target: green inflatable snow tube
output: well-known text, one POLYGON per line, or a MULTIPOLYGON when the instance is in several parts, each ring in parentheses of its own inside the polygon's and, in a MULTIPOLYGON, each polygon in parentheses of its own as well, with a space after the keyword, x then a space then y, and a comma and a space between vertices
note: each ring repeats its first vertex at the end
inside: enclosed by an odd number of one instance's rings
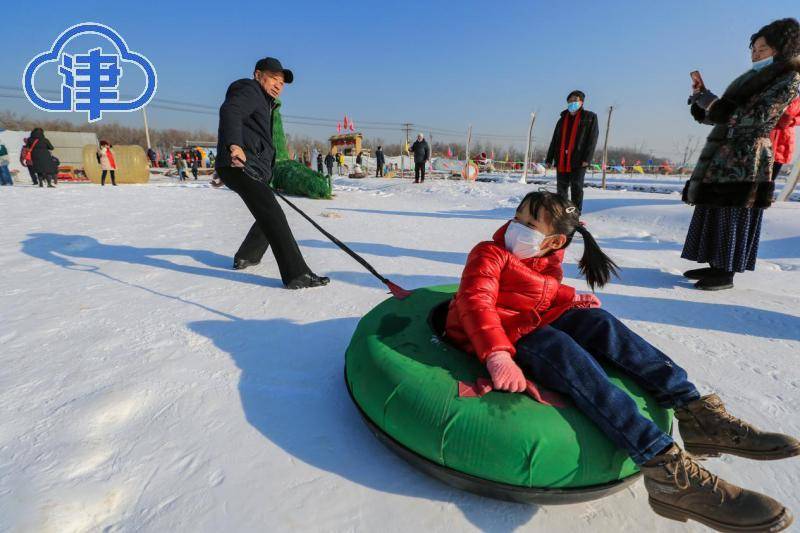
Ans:
MULTIPOLYGON (((411 463, 437 478, 463 489, 502 499, 542 503, 571 503, 594 499, 620 490, 637 479, 638 469, 625 451, 617 448, 598 428, 574 406, 558 408, 541 404, 525 395, 491 392, 481 398, 459 398, 458 381, 475 382, 478 377, 489 377, 485 368, 477 359, 440 340, 436 330, 442 330, 446 306, 458 287, 450 285, 418 289, 406 300, 390 298, 366 314, 358 324, 346 353, 345 379, 352 398, 368 425, 380 440, 411 463)), ((624 390, 635 400, 641 412, 666 432, 671 433, 672 412, 661 407, 629 378, 611 367, 605 367, 611 381, 624 390)))

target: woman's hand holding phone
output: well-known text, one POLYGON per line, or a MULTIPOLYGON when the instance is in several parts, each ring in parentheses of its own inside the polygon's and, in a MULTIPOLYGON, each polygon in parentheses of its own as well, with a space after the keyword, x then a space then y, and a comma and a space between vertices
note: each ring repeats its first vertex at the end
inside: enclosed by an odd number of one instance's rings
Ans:
POLYGON ((699 71, 695 70, 690 73, 690 76, 692 80, 692 88, 693 94, 697 94, 704 90, 705 86, 699 71))

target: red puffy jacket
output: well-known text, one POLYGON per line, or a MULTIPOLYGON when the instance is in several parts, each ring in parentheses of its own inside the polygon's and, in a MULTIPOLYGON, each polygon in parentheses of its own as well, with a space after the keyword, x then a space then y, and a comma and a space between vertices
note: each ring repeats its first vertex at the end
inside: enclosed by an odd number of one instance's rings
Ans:
POLYGON ((515 354, 515 344, 520 338, 536 329, 553 321, 571 307, 575 294, 575 288, 560 284, 563 277, 562 265, 564 248, 542 257, 521 260, 505 249, 504 240, 508 222, 496 232, 492 242, 482 242, 475 246, 468 257, 457 294, 450 304, 446 325, 446 334, 449 340, 469 353, 474 353, 482 362, 494 351, 506 351, 515 354))
POLYGON ((795 133, 794 128, 800 124, 800 98, 795 98, 789 105, 770 134, 770 138, 772 142, 775 163, 789 164, 792 160, 795 144, 795 133))

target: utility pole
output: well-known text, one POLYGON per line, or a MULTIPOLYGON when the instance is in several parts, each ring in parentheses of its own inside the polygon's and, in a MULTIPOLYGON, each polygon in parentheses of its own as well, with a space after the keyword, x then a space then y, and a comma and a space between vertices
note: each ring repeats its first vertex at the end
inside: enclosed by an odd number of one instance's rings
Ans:
POLYGON ((469 173, 469 167, 470 159, 469 155, 470 151, 470 147, 472 132, 472 128, 471 123, 468 127, 466 146, 466 159, 464 169, 464 173, 463 175, 465 179, 468 179, 469 173))
POLYGON ((532 133, 536 117, 536 113, 532 111, 531 115, 531 119, 529 129, 527 136, 527 140, 523 174, 521 178, 520 183, 527 184, 528 168, 529 170, 530 159, 531 143, 532 133))
POLYGON ((472 126, 470 125, 469 124, 468 128, 466 144, 466 154, 465 152, 466 161, 469 162, 469 157, 470 147, 472 132, 472 126))
POLYGON ((151 147, 151 142, 150 140, 148 124, 146 111, 146 107, 145 105, 142 109, 144 124, 144 128, 146 139, 146 144, 148 149, 152 148, 151 147))
POLYGON ((400 159, 401 157, 401 178, 404 177, 405 169, 405 157, 403 153, 408 147, 409 137, 409 132, 412 125, 411 123, 405 123, 403 124, 405 131, 405 141, 401 150, 400 159))
POLYGON ((606 189, 606 178, 607 156, 608 140, 611 121, 611 117, 613 109, 613 106, 609 106, 608 113, 607 126, 605 136, 603 151, 603 155, 602 176, 601 185, 602 189, 606 189))

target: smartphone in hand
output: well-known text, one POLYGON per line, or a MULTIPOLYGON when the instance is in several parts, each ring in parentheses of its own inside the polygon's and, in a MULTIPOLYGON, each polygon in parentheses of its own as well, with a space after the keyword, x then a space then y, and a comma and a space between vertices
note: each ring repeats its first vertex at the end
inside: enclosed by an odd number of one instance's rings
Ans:
POLYGON ((703 80, 698 70, 695 70, 689 73, 692 80, 692 86, 693 94, 702 91, 705 87, 703 80))

